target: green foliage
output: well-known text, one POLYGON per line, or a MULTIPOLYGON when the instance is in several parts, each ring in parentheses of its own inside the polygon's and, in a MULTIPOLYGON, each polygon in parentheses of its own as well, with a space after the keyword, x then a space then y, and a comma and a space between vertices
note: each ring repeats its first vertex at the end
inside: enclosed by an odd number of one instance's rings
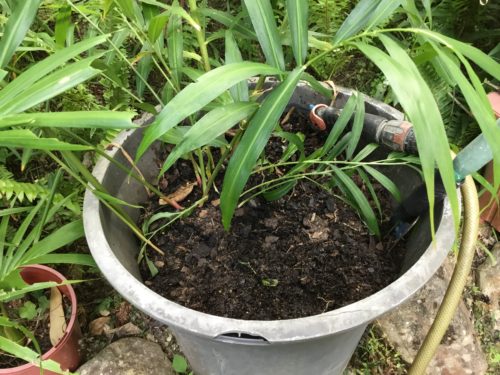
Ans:
MULTIPOLYGON (((0 178, 0 197, 10 201, 12 197, 20 203, 22 203, 26 200, 32 202, 37 199, 41 199, 48 198, 50 193, 50 189, 42 185, 40 181, 36 183, 18 182, 11 178, 0 178)), ((78 203, 70 199, 66 199, 61 193, 56 193, 54 196, 54 203, 61 203, 66 208, 70 210, 77 215, 81 213, 81 211, 78 203)), ((0 175, 2 168, 0 164, 0 175)))
POLYGON ((39 4, 41 0, 27 0, 25 1, 12 3, 12 11, 4 28, 4 34, 0 42, 0 68, 4 68, 8 63, 14 54, 16 49, 22 41, 32 22, 36 14, 39 4))
POLYGON ((173 359, 172 363, 172 367, 174 371, 180 374, 184 374, 187 372, 188 366, 186 359, 183 356, 176 354, 173 359))
POLYGON ((495 47, 500 31, 498 24, 498 15, 500 11, 500 5, 498 2, 490 1, 483 6, 480 1, 456 0, 440 0, 432 2, 432 9, 433 19, 432 28, 439 32, 466 42, 471 42, 485 51, 490 51, 495 47))
MULTIPOLYGON (((23 293, 17 268, 28 261, 92 264, 91 259, 74 254, 56 255, 52 252, 82 235, 81 222, 70 214, 79 214, 78 189, 51 182, 51 170, 36 178, 15 178, 6 166, 16 157, 28 171, 29 161, 43 153, 62 168, 66 179, 73 178, 73 186, 94 188, 98 198, 149 243, 121 208, 129 204, 108 194, 92 177, 77 151, 88 151, 84 157, 91 160, 109 146, 119 129, 132 128, 132 114, 115 111, 134 108, 156 114, 154 122, 148 125, 136 159, 156 140, 176 145, 162 168, 163 173, 180 157, 189 157, 202 183, 203 197, 195 204, 204 204, 209 190, 221 191, 223 222, 228 229, 235 208, 257 194, 276 200, 291 190, 298 179, 312 179, 354 207, 373 234, 380 234, 376 212, 381 217, 381 208, 372 181, 376 181, 399 200, 401 195, 393 183, 376 168, 381 164, 408 163, 413 160, 392 155, 387 160, 367 162, 377 146, 357 147, 363 121, 362 95, 351 97, 322 148, 306 155, 304 134, 282 131, 277 124, 298 80, 307 79, 315 89, 320 86, 311 74, 322 80, 332 77, 362 89, 371 88, 403 108, 415 127, 424 174, 432 201, 434 166, 438 165, 457 216, 457 201, 445 129, 452 143, 461 145, 478 130, 485 134, 499 163, 500 144, 481 84, 486 77, 498 78, 498 63, 475 48, 448 37, 458 37, 482 47, 487 53, 495 47, 490 36, 499 34, 495 17, 498 4, 481 5, 466 0, 406 1, 289 0, 227 1, 211 2, 112 1, 13 1, 11 8, 2 10, 0 57, 0 194, 4 208, 0 213, 1 286, 16 288, 9 298, 23 293), (252 174, 287 166, 285 175, 245 191, 245 185, 252 174), (270 136, 280 137, 286 146, 278 162, 270 163, 263 150, 270 136), (274 90, 263 97, 263 82, 270 75, 278 81, 274 90), (255 89, 249 92, 246 80, 255 75, 259 77, 255 89), (224 171, 223 187, 215 186, 215 177, 224 171), (57 213, 62 208, 70 222, 64 225, 57 213), (221 158, 216 166, 211 159, 214 149, 221 158), (353 117, 351 131, 345 130, 353 117)), ((11 353, 34 360, 34 354, 2 339, 0 346, 11 353)), ((190 208, 178 213, 157 213, 144 226, 164 218, 170 223, 188 213, 190 208)), ((179 374, 188 371, 186 362, 174 357, 174 367, 179 374)), ((2 332, 23 330, 1 319, 2 332)), ((133 170, 131 177, 144 182, 133 170)), ((330 97, 328 90, 321 88, 321 92, 330 97)), ((24 315, 34 312, 27 307, 24 315)))
MULTIPOLYGON (((39 290, 56 286, 56 282, 45 282, 29 285, 25 283, 20 274, 22 266, 35 263, 44 263, 43 258, 64 246, 83 236, 83 228, 81 220, 74 221, 48 233, 43 233, 45 224, 51 220, 61 205, 52 206, 52 200, 55 194, 56 183, 46 199, 41 199, 36 206, 19 209, 6 209, 0 210, 0 338, 0 348, 4 351, 18 357, 40 365, 58 373, 62 373, 59 367, 55 362, 47 361, 40 361, 40 349, 32 333, 22 326, 11 321, 4 302, 23 297, 28 293, 39 290), (21 345, 25 336, 34 343, 36 351, 21 345), (15 227, 11 225, 11 218, 16 216, 19 221, 15 227), (22 220, 19 216, 23 211, 27 211, 22 220)), ((47 307, 47 300, 39 299, 39 306, 28 300, 17 310, 20 318, 30 320, 34 318, 47 307)), ((89 264, 88 255, 80 254, 74 255, 73 264, 89 264)), ((56 263, 69 254, 65 254, 49 260, 50 263, 56 263)))
POLYGON ((402 358, 400 353, 384 339, 382 331, 377 325, 368 328, 363 336, 350 362, 349 367, 352 371, 352 374, 361 375, 377 373, 400 375, 406 374, 408 370, 408 366, 402 358))
POLYGON ((34 319, 37 315, 37 309, 36 305, 32 302, 30 301, 26 301, 18 310, 19 316, 20 318, 30 320, 34 319))
POLYGON ((280 117, 289 101, 301 76, 302 69, 297 68, 276 88, 264 100, 262 104, 250 121, 247 128, 242 137, 240 143, 229 162, 227 170, 224 177, 223 188, 221 194, 221 202, 222 218, 224 227, 228 230, 241 193, 255 165, 280 117))

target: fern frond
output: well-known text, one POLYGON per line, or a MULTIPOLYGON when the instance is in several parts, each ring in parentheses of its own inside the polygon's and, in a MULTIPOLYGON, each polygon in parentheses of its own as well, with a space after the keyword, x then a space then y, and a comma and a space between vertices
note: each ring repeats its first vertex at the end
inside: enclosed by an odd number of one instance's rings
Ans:
POLYGON ((13 174, 7 169, 5 165, 1 164, 0 165, 0 179, 3 179, 10 180, 13 178, 13 174))
MULTIPOLYGON (((17 181, 10 179, 0 179, 0 197, 4 197, 9 200, 13 197, 22 203, 25 199, 31 202, 35 200, 35 199, 47 197, 50 193, 48 189, 38 184, 32 183, 17 182, 17 181)), ((62 205, 76 214, 80 214, 80 203, 69 200, 62 205)), ((54 203, 58 203, 66 198, 60 193, 56 193, 54 197, 54 203)))
POLYGON ((465 101, 461 94, 448 84, 436 71, 430 63, 424 63, 419 66, 419 69, 434 95, 442 116, 448 138, 452 144, 462 147, 469 143, 473 138, 479 134, 479 127, 473 120, 456 102, 457 99, 460 103, 465 101))
POLYGON ((108 129, 104 132, 103 137, 103 138, 99 144, 102 148, 106 148, 109 144, 113 142, 113 141, 117 136, 120 132, 119 130, 109 129, 108 129))

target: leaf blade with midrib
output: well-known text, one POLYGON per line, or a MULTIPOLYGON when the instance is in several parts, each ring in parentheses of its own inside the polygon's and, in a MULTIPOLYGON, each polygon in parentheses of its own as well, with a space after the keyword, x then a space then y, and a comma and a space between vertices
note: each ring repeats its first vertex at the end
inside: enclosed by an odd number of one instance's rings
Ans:
POLYGON ((146 130, 137 151, 136 159, 140 158, 151 144, 176 125, 190 115, 200 110, 209 103, 231 87, 240 82, 256 75, 267 75, 280 74, 279 70, 270 66, 265 64, 246 62, 228 64, 212 70, 204 74, 195 82, 188 85, 180 92, 168 103, 150 126, 146 130))
POLYGON ((221 196, 221 201, 222 219, 224 227, 228 230, 235 209, 241 193, 246 183, 257 160, 264 148, 272 132, 291 97, 303 71, 303 68, 298 68, 289 74, 287 78, 266 97, 262 103, 261 106, 250 122, 237 148, 230 160, 224 179, 221 196))

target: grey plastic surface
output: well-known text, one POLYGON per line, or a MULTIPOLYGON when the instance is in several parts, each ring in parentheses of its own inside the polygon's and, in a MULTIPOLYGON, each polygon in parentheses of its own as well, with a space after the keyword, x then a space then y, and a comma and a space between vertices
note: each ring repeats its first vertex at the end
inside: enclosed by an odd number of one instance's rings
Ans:
MULTIPOLYGON (((98 199, 88 189, 84 203, 84 223, 86 236, 91 252, 104 276, 119 293, 132 304, 153 318, 169 326, 176 336, 196 375, 310 375, 342 374, 368 323, 402 303, 426 283, 442 263, 454 241, 455 233, 449 201, 445 200, 436 217, 437 232, 434 243, 430 240, 428 219, 424 218, 412 231, 401 276, 389 286, 362 300, 336 310, 305 318, 276 321, 249 321, 213 316, 186 308, 155 293, 141 282, 136 259, 139 249, 139 241, 121 221, 100 204, 98 199)), ((95 166, 93 174, 112 194, 132 204, 140 204, 146 200, 146 191, 142 186, 113 164, 103 158, 95 166)), ((404 196, 420 181, 419 176, 409 168, 398 167, 384 170, 401 189, 404 196)), ((289 105, 304 106, 308 104, 329 103, 329 99, 316 94, 305 83, 300 83, 289 105)), ((367 112, 382 115, 389 119, 400 119, 404 116, 392 107, 368 98, 365 103, 367 112)), ((141 129, 121 132, 115 142, 121 144, 133 156, 141 137, 141 129)), ((158 170, 153 151, 149 151, 137 164, 147 179, 153 179, 158 170)), ((345 102, 352 91, 339 87, 338 103, 345 102)), ((128 163, 116 148, 108 153, 122 163, 128 163)), ((138 217, 137 210, 127 208, 134 219, 138 217)))

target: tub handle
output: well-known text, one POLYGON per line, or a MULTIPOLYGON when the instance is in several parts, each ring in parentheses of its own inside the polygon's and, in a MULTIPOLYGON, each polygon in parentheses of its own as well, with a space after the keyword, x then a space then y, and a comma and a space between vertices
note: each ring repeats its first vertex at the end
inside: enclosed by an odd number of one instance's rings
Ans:
POLYGON ((246 332, 228 332, 219 335, 215 337, 216 342, 217 341, 228 343, 246 344, 255 345, 264 345, 269 344, 268 340, 260 335, 250 334, 246 332))

